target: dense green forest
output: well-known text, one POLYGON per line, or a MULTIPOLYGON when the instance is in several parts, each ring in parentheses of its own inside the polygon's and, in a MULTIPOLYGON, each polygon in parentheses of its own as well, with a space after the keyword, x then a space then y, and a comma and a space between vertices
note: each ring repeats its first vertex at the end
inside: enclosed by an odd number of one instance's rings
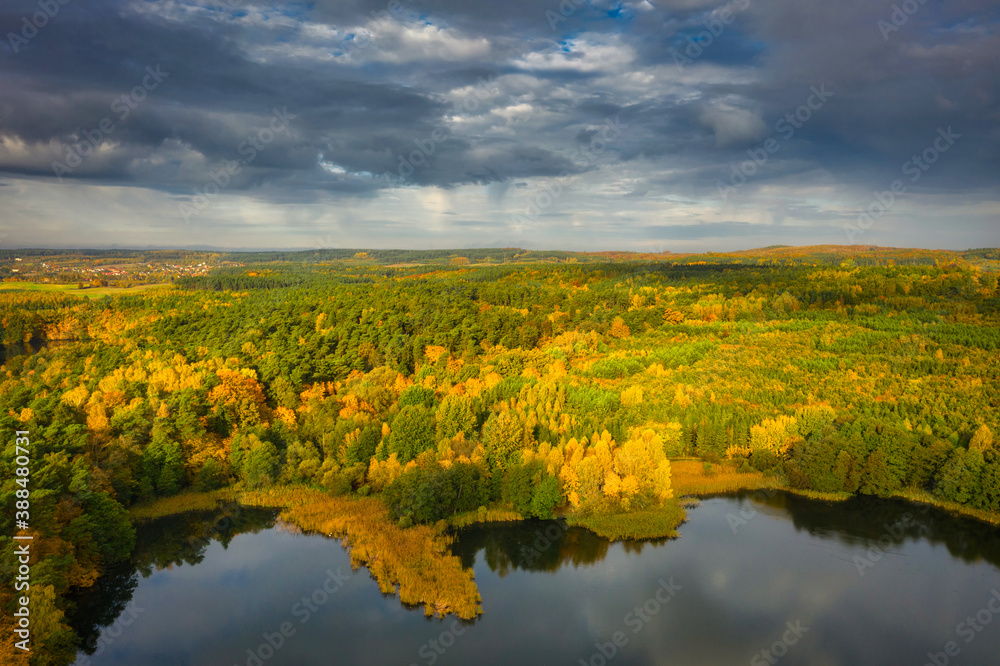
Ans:
MULTIPOLYGON (((763 472, 788 488, 882 496, 921 494, 984 512, 1000 514, 1000 297, 996 250, 880 257, 878 253, 776 250, 762 256, 622 261, 610 256, 537 255, 537 264, 517 250, 427 253, 418 257, 375 251, 327 251, 321 263, 276 254, 137 294, 86 300, 62 293, 20 292, 0 293, 0 342, 11 351, 0 375, 0 418, 6 437, 2 461, 3 533, 13 535, 17 480, 14 432, 30 432, 30 533, 36 536, 31 585, 36 645, 32 664, 67 664, 83 641, 71 627, 72 594, 97 584, 113 564, 129 560, 136 540, 127 507, 190 489, 314 487, 334 495, 379 497, 399 526, 430 524, 460 513, 505 509, 526 516, 629 514, 676 502, 669 460, 692 455, 735 472, 763 472), (43 347, 30 357, 12 352, 26 341, 43 347), (395 265, 400 261, 442 262, 437 265, 395 265)), ((6 616, 13 612, 13 543, 7 539, 0 597, 6 616)), ((8 635, 3 636, 3 663, 19 663, 8 635)))

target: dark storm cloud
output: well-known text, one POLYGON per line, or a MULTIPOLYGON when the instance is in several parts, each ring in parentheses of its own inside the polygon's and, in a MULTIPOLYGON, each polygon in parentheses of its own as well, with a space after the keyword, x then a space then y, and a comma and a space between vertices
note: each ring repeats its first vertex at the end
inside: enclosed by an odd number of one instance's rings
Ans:
MULTIPOLYGON (((741 205, 766 190, 820 186, 858 193, 885 187, 946 128, 962 136, 908 191, 982 194, 995 187, 1000 168, 998 3, 979 0, 921 4, 899 24, 894 2, 795 0, 562 0, 478 2, 459 0, 327 0, 259 6, 245 0, 71 0, 28 39, 21 38, 25 23, 39 11, 37 0, 6 0, 0 9, 0 172, 15 178, 51 178, 75 153, 89 153, 61 174, 63 181, 132 185, 184 197, 200 189, 228 161, 243 160, 225 188, 284 203, 321 201, 329 197, 373 197, 386 188, 502 183, 600 171, 629 199, 677 195, 713 199, 724 182, 771 138, 780 144, 729 203, 741 205), (814 88, 824 86, 833 93, 788 135, 780 123, 808 104, 814 88), (167 74, 122 116, 122 99, 148 80, 149 67, 167 74), (288 125, 262 142, 276 111, 288 114, 288 125), (101 134, 100 149, 85 144, 107 120, 114 131, 101 134), (625 126, 619 136, 601 136, 609 118, 625 126), (255 137, 262 145, 246 158, 255 137)), ((649 231, 656 238, 700 239, 708 224, 649 231)), ((762 230, 728 222, 711 225, 712 234, 762 234, 762 230)), ((824 225, 823 212, 792 206, 791 213, 824 225)))
POLYGON ((760 82, 745 89, 743 94, 762 103, 765 118, 779 118, 802 103, 808 87, 825 83, 836 94, 829 104, 799 131, 798 139, 809 142, 814 160, 847 178, 859 167, 864 172, 884 166, 890 169, 929 144, 938 128, 952 126, 970 140, 957 146, 946 172, 961 171, 968 186, 981 186, 997 179, 996 159, 982 163, 981 141, 996 145, 997 135, 989 129, 1000 111, 1000 80, 987 64, 1000 58, 1000 41, 997 37, 998 9, 995 2, 970 2, 922 5, 898 30, 883 34, 878 21, 891 21, 894 3, 872 3, 864 0, 830 3, 813 0, 783 0, 755 5, 748 13, 750 29, 769 46, 759 68, 760 82))

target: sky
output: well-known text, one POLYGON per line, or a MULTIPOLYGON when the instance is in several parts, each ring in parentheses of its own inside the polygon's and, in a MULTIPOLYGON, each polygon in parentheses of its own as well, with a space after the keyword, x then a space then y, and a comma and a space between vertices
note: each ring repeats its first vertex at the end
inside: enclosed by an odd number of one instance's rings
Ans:
POLYGON ((2 0, 0 15, 0 247, 255 248, 432 248, 511 247, 572 250, 725 251, 774 245, 851 244, 954 249, 1000 246, 1000 1, 970 0, 327 0, 257 3, 250 0, 2 0))

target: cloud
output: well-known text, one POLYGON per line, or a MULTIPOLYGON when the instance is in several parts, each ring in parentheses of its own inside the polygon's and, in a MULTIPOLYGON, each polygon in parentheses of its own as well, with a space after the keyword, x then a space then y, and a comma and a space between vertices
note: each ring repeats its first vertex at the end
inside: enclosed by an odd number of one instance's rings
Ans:
POLYGON ((723 147, 733 145, 738 145, 746 146, 759 141, 765 137, 767 129, 763 120, 758 113, 744 108, 740 108, 726 101, 719 101, 703 108, 700 119, 703 124, 712 129, 714 133, 716 146, 723 147))
MULTIPOLYGON (((156 218, 175 218, 177 204, 194 199, 226 163, 239 163, 209 216, 220 229, 247 227, 263 246, 286 243, 319 220, 336 218, 356 231, 358 244, 381 244, 381 232, 402 241, 465 244, 524 205, 520 194, 562 179, 576 187, 520 232, 524 243, 643 246, 655 239, 691 243, 725 237, 751 243, 762 232, 757 221, 778 222, 805 241, 823 239, 899 176, 904 163, 930 146, 939 128, 951 127, 963 137, 915 182, 908 182, 908 196, 926 203, 951 230, 943 242, 990 245, 989 233, 976 221, 955 225, 950 214, 958 200, 992 210, 1000 162, 1000 80, 992 72, 1000 54, 996 4, 979 0, 925 6, 886 40, 877 25, 892 8, 857 0, 832 5, 814 0, 778 0, 772 3, 711 0, 592 1, 570 11, 556 2, 473 3, 456 0, 319 0, 314 3, 258 3, 247 0, 94 0, 85 7, 69 3, 27 43, 0 40, 0 171, 7 185, 0 197, 9 244, 27 237, 35 215, 61 215, 42 224, 105 243, 147 210, 128 209, 133 201, 156 202, 156 218), (771 136, 782 144, 725 206, 718 198, 718 185, 771 136), (450 216, 476 223, 446 225, 437 209, 400 210, 394 203, 424 190, 459 193, 450 216), (834 91, 831 99, 783 138, 779 123, 807 104, 814 85, 834 91), (93 207, 53 209, 22 197, 60 191, 86 196, 93 207), (263 143, 274 112, 285 108, 295 119, 263 143), (131 98, 147 78, 149 66, 169 73, 159 85, 131 98), (699 55, 679 65, 675 56, 698 39, 699 55), (329 212, 275 216, 274 205, 329 212), (609 121, 625 127, 611 142, 599 136, 609 121), (723 8, 733 19, 718 29, 723 8), (55 166, 79 159, 68 171, 55 166)), ((11 0, 0 7, 1 33, 15 32, 38 8, 33 0, 11 0)), ((888 244, 909 244, 890 216, 864 240, 883 233, 888 244)))

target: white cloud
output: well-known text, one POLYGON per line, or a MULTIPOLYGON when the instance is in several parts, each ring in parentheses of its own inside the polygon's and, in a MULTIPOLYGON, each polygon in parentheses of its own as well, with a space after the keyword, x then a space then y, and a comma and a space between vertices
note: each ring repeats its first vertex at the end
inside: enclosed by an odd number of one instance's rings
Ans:
POLYGON ((636 58, 634 49, 618 35, 604 37, 598 36, 586 36, 571 40, 563 44, 556 44, 543 51, 532 51, 513 60, 512 64, 530 71, 549 70, 566 70, 582 72, 622 72, 628 70, 636 58))

